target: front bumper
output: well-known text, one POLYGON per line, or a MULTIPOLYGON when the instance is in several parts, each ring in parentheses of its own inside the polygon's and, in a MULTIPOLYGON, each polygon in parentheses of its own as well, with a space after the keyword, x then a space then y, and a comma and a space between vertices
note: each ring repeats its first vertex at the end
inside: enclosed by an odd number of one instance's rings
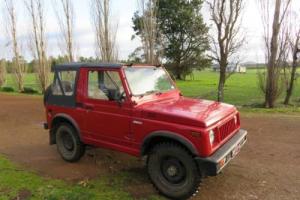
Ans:
POLYGON ((201 158, 203 157, 196 157, 195 159, 201 171, 205 173, 205 175, 210 176, 216 176, 239 152, 240 150, 247 140, 247 131, 242 129, 240 129, 234 136, 221 147, 213 154, 209 157, 201 158))

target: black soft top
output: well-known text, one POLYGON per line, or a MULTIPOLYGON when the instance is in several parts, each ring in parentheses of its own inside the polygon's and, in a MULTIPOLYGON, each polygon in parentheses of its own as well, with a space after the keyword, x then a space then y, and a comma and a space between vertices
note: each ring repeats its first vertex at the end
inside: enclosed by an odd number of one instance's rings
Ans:
POLYGON ((52 67, 52 71, 61 70, 80 70, 78 69, 86 67, 97 68, 113 68, 118 69, 125 65, 120 63, 119 64, 115 63, 65 63, 67 64, 62 64, 56 65, 52 67))

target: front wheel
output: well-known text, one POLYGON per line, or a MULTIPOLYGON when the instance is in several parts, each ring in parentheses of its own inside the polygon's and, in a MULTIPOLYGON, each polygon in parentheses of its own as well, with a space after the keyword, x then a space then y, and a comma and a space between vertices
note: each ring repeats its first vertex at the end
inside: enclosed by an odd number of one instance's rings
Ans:
POLYGON ((159 192, 168 197, 174 199, 186 199, 196 193, 201 180, 201 176, 197 166, 192 156, 188 151, 181 146, 173 143, 163 143, 155 146, 152 150, 148 156, 147 163, 147 167, 149 176, 153 184, 158 190, 159 192))
POLYGON ((83 156, 85 151, 85 147, 80 140, 80 139, 77 132, 71 125, 65 123, 60 125, 59 126, 56 130, 56 142, 58 151, 63 159, 66 161, 71 162, 75 162, 79 160, 83 156))

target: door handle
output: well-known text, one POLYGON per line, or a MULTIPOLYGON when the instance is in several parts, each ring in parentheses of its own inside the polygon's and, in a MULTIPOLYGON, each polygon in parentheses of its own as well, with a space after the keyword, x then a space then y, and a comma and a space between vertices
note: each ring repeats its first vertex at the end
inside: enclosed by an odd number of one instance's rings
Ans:
POLYGON ((93 110, 94 109, 94 105, 90 104, 86 104, 85 102, 84 107, 85 109, 89 110, 93 110))

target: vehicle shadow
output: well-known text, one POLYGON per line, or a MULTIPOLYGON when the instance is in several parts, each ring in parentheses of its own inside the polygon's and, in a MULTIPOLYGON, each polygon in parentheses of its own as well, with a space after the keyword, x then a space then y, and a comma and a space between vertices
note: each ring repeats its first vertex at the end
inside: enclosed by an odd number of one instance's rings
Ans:
POLYGON ((148 177, 145 161, 146 160, 133 157, 126 154, 121 153, 108 150, 100 149, 90 149, 87 153, 86 157, 92 157, 99 170, 106 171, 105 175, 114 175, 109 178, 108 184, 114 185, 118 184, 120 185, 136 199, 146 199, 153 195, 157 195, 158 193, 154 188, 151 183, 148 177))

